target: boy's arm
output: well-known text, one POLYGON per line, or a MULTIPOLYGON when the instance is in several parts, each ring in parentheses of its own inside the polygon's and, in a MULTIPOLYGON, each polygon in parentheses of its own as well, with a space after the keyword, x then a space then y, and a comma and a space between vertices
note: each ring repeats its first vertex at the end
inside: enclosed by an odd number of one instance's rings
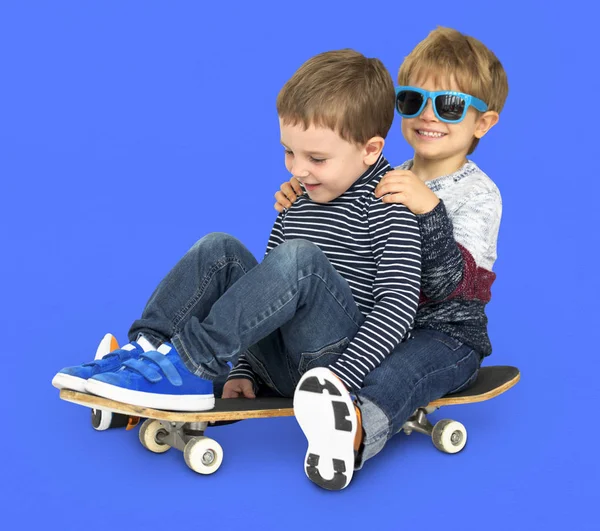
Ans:
POLYGON ((250 365, 246 358, 245 353, 242 353, 239 358, 237 363, 231 370, 227 378, 227 381, 234 379, 249 379, 252 383, 253 389, 256 394, 258 386, 257 378, 250 365))
POLYGON ((379 365, 407 335, 413 324, 419 300, 421 265, 421 241, 416 217, 408 208, 401 204, 392 204, 379 201, 371 203, 368 213, 368 219, 372 250, 374 254, 377 268, 373 293, 375 300, 375 305, 342 355, 330 367, 342 380, 349 389, 358 389, 362 386, 365 376, 379 365))
MULTIPOLYGON (((241 378, 250 380, 252 382, 254 391, 257 392, 257 378, 246 358, 245 353, 242 353, 238 359, 237 363, 231 370, 227 378, 227 381, 241 378)), ((285 212, 278 215, 275 221, 268 240, 265 256, 278 245, 284 242, 283 219, 285 216, 285 212)))
POLYGON ((417 216, 422 237, 422 293, 426 301, 439 301, 473 290, 475 279, 481 276, 480 267, 492 276, 491 269, 496 257, 496 246, 502 208, 501 197, 497 190, 473 193, 450 218, 442 200, 431 212, 417 216))

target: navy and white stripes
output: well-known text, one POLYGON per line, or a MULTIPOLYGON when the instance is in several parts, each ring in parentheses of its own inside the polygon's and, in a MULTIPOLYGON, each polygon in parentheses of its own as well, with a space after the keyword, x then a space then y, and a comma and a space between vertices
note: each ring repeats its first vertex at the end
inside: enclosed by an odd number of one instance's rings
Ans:
MULTIPOLYGON (((361 387, 365 376, 382 362, 407 335, 413 324, 419 300, 421 267, 421 242, 417 218, 402 204, 385 204, 372 193, 383 175, 392 168, 381 155, 379 160, 343 195, 328 203, 323 204, 315 203, 306 195, 301 196, 292 206, 277 217, 267 245, 267 253, 284 241, 300 238, 309 240, 320 248, 335 268, 348 282, 358 307, 365 317, 365 321, 340 358, 330 367, 349 388, 357 389, 361 387)), ((250 377, 252 371, 243 357, 230 374, 230 378, 250 377)))

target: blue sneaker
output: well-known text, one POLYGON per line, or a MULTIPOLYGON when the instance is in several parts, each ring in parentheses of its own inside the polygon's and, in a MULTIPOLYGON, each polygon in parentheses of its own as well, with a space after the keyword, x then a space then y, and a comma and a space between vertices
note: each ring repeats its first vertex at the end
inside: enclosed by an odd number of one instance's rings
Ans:
POLYGON ((215 404, 212 381, 206 380, 195 375, 187 369, 173 345, 165 343, 156 350, 142 353, 136 358, 125 361, 121 367, 113 371, 99 374, 86 381, 86 392, 135 406, 174 411, 203 411, 213 409, 215 404))
POLYGON ((137 356, 146 350, 152 350, 152 345, 145 338, 140 338, 140 342, 132 342, 122 347, 112 351, 102 357, 83 364, 64 368, 55 375, 52 381, 52 385, 59 389, 66 388, 81 392, 86 392, 85 387, 85 382, 91 377, 104 372, 114 370, 120 367, 124 361, 137 356))

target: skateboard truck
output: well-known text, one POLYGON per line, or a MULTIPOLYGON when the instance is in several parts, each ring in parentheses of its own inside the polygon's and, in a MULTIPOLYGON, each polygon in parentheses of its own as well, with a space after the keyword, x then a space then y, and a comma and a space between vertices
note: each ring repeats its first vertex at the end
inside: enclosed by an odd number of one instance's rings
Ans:
POLYGON ((405 435, 410 435, 414 431, 430 436, 435 447, 442 452, 451 454, 456 453, 462 450, 466 444, 467 440, 467 434, 465 426, 461 423, 450 419, 443 419, 432 425, 427 416, 440 408, 436 406, 419 407, 412 416, 405 422, 400 431, 404 431, 405 435))
POLYGON ((214 440, 204 436, 204 432, 208 426, 208 422, 177 422, 153 419, 147 419, 142 423, 139 433, 140 442, 145 448, 154 453, 164 453, 172 447, 176 448, 183 452, 184 459, 189 468, 200 474, 212 474, 220 467, 223 457, 223 450, 220 444, 214 440))

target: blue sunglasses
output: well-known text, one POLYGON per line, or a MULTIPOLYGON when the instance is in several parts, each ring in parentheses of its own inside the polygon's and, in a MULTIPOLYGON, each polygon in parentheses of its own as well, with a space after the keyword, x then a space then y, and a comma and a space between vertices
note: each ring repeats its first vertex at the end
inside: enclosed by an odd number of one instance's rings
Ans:
POLYGON ((484 112, 488 110, 488 105, 481 100, 473 96, 459 92, 451 91, 439 91, 431 92, 416 87, 406 86, 400 86, 396 88, 396 111, 404 118, 414 118, 421 114, 428 100, 432 99, 434 114, 439 120, 446 123, 460 123, 464 118, 469 106, 473 106, 477 111, 484 112))

